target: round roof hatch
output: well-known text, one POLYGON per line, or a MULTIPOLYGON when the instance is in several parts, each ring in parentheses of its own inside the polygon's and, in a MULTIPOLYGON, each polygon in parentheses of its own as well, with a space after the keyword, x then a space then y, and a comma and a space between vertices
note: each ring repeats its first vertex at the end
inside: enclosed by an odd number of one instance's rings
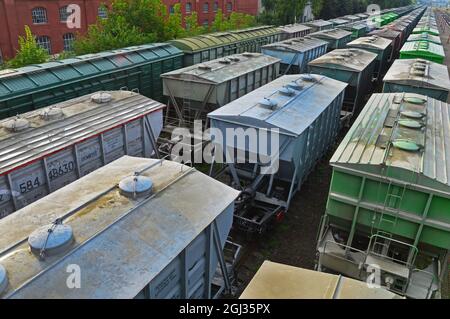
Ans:
POLYGON ((35 231, 29 236, 28 241, 30 247, 32 252, 36 254, 41 258, 45 258, 45 256, 50 256, 58 254, 65 251, 69 248, 73 241, 73 233, 72 228, 68 225, 57 223, 47 225, 40 228, 35 231))
POLYGON ((424 114, 420 113, 421 112, 411 111, 404 111, 402 112, 401 113, 401 114, 409 118, 418 119, 420 119, 424 117, 424 114))
POLYGON ((6 271, 6 270, 0 263, 0 295, 5 291, 8 285, 8 279, 6 271))
POLYGON ((420 150, 420 146, 414 142, 409 140, 405 140, 400 139, 393 141, 393 146, 399 149, 410 152, 416 152, 420 150))
POLYGON ((283 87, 283 88, 279 90, 279 93, 286 96, 293 96, 295 93, 296 92, 292 89, 288 87, 283 87))
POLYGON ((40 117, 45 120, 50 121, 60 119, 64 117, 64 114, 61 108, 57 107, 50 107, 45 109, 41 112, 40 117))
POLYGON ((315 82, 316 80, 316 78, 310 74, 304 74, 300 76, 301 79, 306 82, 315 82))
POLYGON ((108 93, 104 92, 98 92, 100 93, 95 93, 95 94, 91 96, 92 101, 99 104, 106 103, 110 102, 112 98, 112 95, 108 93))
POLYGON ((224 59, 219 60, 219 63, 224 64, 230 64, 231 62, 231 60, 227 58, 222 58, 224 59))
POLYGON ((30 124, 28 120, 21 118, 18 115, 17 117, 4 123, 3 126, 8 130, 12 132, 17 132, 22 131, 30 127, 30 124))
POLYGON ((419 97, 405 97, 404 100, 409 103, 414 104, 421 105, 419 104, 424 104, 426 101, 427 100, 419 97))
POLYGON ((300 91, 301 90, 303 89, 303 85, 300 84, 294 81, 287 84, 287 86, 288 88, 300 91))
POLYGON ((266 108, 271 109, 275 109, 273 108, 277 107, 277 102, 273 100, 268 98, 265 98, 259 102, 260 105, 266 108))
POLYGON ((418 129, 422 127, 423 126, 422 123, 419 122, 414 120, 399 120, 399 125, 405 127, 414 129, 418 129))
POLYGON ((146 196, 151 194, 153 188, 153 184, 152 180, 148 177, 135 174, 134 176, 130 176, 125 178, 120 181, 119 186, 120 192, 125 196, 130 198, 134 198, 146 196))

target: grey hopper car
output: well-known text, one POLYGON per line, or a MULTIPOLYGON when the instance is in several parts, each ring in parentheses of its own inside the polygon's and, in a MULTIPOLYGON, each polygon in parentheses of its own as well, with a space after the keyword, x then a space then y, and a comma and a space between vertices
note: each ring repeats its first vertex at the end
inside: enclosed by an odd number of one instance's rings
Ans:
POLYGON ((450 87, 450 81, 447 66, 425 60, 419 59, 400 59, 395 61, 384 78, 384 83, 383 92, 388 93, 405 92, 421 94, 447 103, 450 87))
POLYGON ((368 36, 372 36, 374 35, 388 39, 392 41, 393 43, 393 53, 390 60, 392 61, 398 58, 400 50, 402 46, 402 38, 401 40, 402 33, 391 29, 385 28, 386 29, 377 30, 371 31, 373 32, 368 33, 368 36))
POLYGON ((333 28, 333 24, 331 22, 322 20, 314 20, 314 21, 303 23, 306 25, 311 28, 311 32, 316 32, 331 29, 333 28))
POLYGON ((124 91, 110 91, 81 97, 57 104, 47 108, 26 113, 18 117, 5 119, 0 122, 0 188, 2 193, 0 197, 0 216, 3 217, 31 203, 124 155, 148 157, 155 153, 155 140, 161 133, 164 105, 134 92, 124 91))
POLYGON ((192 127, 195 120, 205 120, 207 113, 236 99, 277 78, 279 73, 280 59, 256 53, 242 53, 184 68, 171 72, 162 74, 164 93, 169 99, 165 120, 165 127, 169 130, 174 127, 192 127))
POLYGON ((312 33, 308 36, 315 38, 328 42, 328 50, 329 52, 336 49, 341 49, 345 47, 347 43, 351 41, 352 33, 348 31, 340 29, 331 29, 312 33))
POLYGON ((390 60, 392 53, 392 41, 388 39, 376 36, 372 36, 368 37, 363 37, 355 40, 347 44, 347 47, 351 48, 355 48, 365 50, 377 54, 377 58, 375 64, 374 70, 373 77, 376 82, 381 81, 383 77, 386 73, 388 68, 388 64, 390 60))
POLYGON ((208 117, 211 122, 211 137, 216 148, 216 159, 222 154, 227 164, 215 176, 225 173, 231 174, 233 185, 244 191, 238 208, 235 215, 235 223, 249 232, 262 232, 270 221, 281 212, 288 210, 293 195, 297 192, 308 175, 333 142, 340 128, 340 115, 346 84, 324 76, 304 74, 302 75, 286 75, 209 114, 208 117), (241 129, 247 131, 256 128, 253 144, 250 139, 236 145, 233 138, 227 138, 227 131, 241 129), (246 202, 255 201, 255 205, 246 206, 246 202), (279 133, 272 131, 278 129, 279 133), (266 139, 266 134, 270 136, 266 139), (278 141, 278 145, 273 141, 278 141))
POLYGON ((286 25, 278 28, 280 29, 281 35, 280 37, 282 41, 285 40, 295 38, 299 38, 308 35, 311 31, 311 27, 301 24, 289 24, 291 25, 286 25))
POLYGON ((358 112, 363 105, 365 97, 372 89, 372 77, 374 70, 377 55, 368 51, 357 49, 341 49, 328 53, 309 63, 309 69, 311 73, 324 75, 349 84, 346 91, 342 116, 343 121, 349 120, 354 114, 358 112))
POLYGON ((2 298, 117 299, 140 298, 162 299, 169 298, 209 298, 214 296, 211 284, 219 265, 225 266, 222 250, 232 224, 234 201, 239 192, 189 167, 169 161, 125 156, 5 218, 0 221, 0 263, 6 274, 4 282, 8 282, 0 293, 2 298), (79 288, 68 285, 68 269, 74 272, 80 268, 79 288))
POLYGON ((336 28, 343 25, 353 22, 353 21, 345 19, 346 18, 337 18, 335 19, 329 20, 329 22, 333 23, 333 27, 336 28))
POLYGON ((282 74, 294 74, 305 73, 307 70, 307 63, 321 56, 327 52, 327 47, 328 43, 319 39, 307 37, 302 38, 292 39, 268 45, 262 47, 262 53, 271 56, 281 59, 281 63, 280 70, 282 74))

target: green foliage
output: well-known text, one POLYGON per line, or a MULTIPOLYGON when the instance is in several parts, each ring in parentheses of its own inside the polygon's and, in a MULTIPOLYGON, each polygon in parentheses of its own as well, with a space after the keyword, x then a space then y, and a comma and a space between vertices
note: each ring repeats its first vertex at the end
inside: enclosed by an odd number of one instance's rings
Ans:
POLYGON ((19 49, 15 57, 11 60, 5 63, 5 66, 13 68, 17 68, 32 64, 37 64, 42 63, 47 61, 50 57, 47 52, 39 46, 36 42, 35 38, 31 32, 30 28, 26 24, 25 29, 25 37, 20 36, 18 40, 19 45, 19 49))
POLYGON ((309 0, 263 0, 263 4, 265 9, 259 18, 262 23, 266 24, 279 25, 283 25, 290 24, 296 22, 298 17, 302 15, 305 7, 309 0))
POLYGON ((79 35, 75 41, 74 48, 76 54, 80 54, 93 53, 101 51, 153 42, 162 42, 173 39, 182 37, 199 35, 211 31, 221 31, 249 27, 255 25, 256 21, 254 17, 240 13, 233 13, 227 18, 221 11, 217 12, 215 20, 210 29, 199 25, 197 12, 193 12, 185 18, 186 29, 183 26, 183 20, 180 4, 175 4, 173 13, 167 14, 167 7, 163 4, 161 0, 113 0, 111 8, 108 11, 108 19, 99 19, 96 24, 89 27, 88 32, 85 36, 79 35))

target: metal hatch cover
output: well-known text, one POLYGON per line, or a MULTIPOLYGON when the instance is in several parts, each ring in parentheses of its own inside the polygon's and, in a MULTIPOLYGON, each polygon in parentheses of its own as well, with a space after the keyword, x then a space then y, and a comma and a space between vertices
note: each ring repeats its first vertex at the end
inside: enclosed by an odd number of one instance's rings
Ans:
POLYGON ((149 195, 152 191, 153 187, 153 182, 150 178, 145 176, 141 176, 136 173, 134 176, 130 176, 125 178, 121 180, 119 184, 119 188, 122 194, 123 195, 130 198, 135 198, 149 195))
POLYGON ((422 123, 419 122, 414 120, 399 120, 398 122, 400 126, 401 126, 413 129, 418 129, 422 127, 423 126, 422 123))
POLYGON ((0 295, 4 292, 8 285, 8 279, 6 271, 6 270, 0 263, 0 295))
POLYGON ((71 226, 58 223, 54 223, 39 228, 30 235, 28 239, 28 243, 32 252, 37 255, 41 258, 43 258, 47 255, 53 255, 58 254, 68 249, 74 240, 73 233, 71 226))
POLYGON ((409 103, 419 105, 424 104, 426 101, 427 100, 422 98, 416 97, 405 97, 404 100, 409 103))
POLYGON ((420 119, 424 117, 424 114, 419 112, 413 111, 402 111, 401 114, 406 117, 416 119, 420 119))
POLYGON ((393 141, 393 146, 399 149, 410 152, 416 152, 420 150, 420 146, 414 142, 409 140, 399 139, 393 141))

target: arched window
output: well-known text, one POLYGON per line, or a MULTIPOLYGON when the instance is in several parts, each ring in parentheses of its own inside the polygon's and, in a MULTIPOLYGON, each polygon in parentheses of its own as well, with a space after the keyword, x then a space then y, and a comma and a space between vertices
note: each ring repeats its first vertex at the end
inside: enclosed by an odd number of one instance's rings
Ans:
POLYGON ((36 43, 42 48, 47 51, 48 54, 51 54, 52 50, 51 49, 51 44, 50 37, 43 35, 45 36, 37 36, 36 39, 36 43))
POLYGON ((32 10, 32 20, 33 24, 43 24, 48 23, 47 12, 47 11, 45 8, 41 7, 37 7, 33 9, 32 10))
POLYGON ((72 51, 73 49, 73 45, 75 38, 74 34, 72 33, 67 33, 63 35, 63 36, 64 51, 72 51))
POLYGON ((203 11, 204 13, 208 13, 209 11, 209 3, 207 2, 203 4, 203 11))
POLYGON ((227 5, 227 11, 230 12, 233 10, 233 6, 232 2, 228 2, 227 5))
POLYGON ((68 17, 72 14, 74 10, 70 11, 68 11, 68 6, 64 6, 59 8, 59 12, 60 22, 67 22, 68 17))
POLYGON ((101 5, 98 9, 98 17, 103 18, 101 19, 106 19, 107 17, 107 7, 103 5, 101 5))
POLYGON ((192 3, 188 2, 187 4, 186 2, 186 13, 191 13, 192 11, 192 3))

